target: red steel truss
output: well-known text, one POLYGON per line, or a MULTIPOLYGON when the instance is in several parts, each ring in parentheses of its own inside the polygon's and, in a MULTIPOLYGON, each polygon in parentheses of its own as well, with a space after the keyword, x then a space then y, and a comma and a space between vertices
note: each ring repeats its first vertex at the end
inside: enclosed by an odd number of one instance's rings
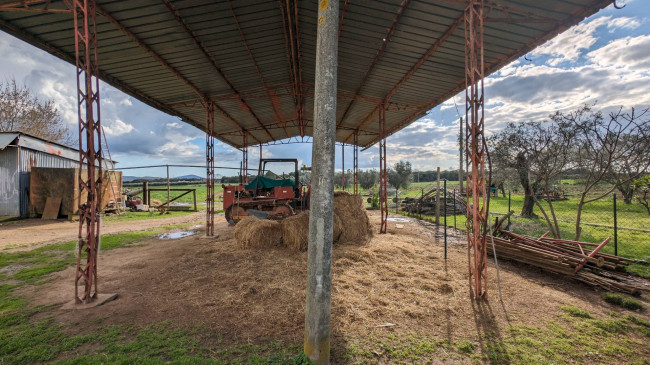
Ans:
POLYGON ((242 183, 247 184, 248 182, 248 134, 247 132, 243 132, 243 137, 242 158, 242 170, 241 174, 242 178, 242 183))
POLYGON ((354 138, 353 151, 353 194, 355 195, 359 195, 358 176, 358 156, 359 152, 358 141, 358 132, 355 132, 354 138))
POLYGON ((483 86, 484 70, 483 27, 483 18, 484 0, 470 0, 469 4, 465 11, 465 66, 466 88, 466 165, 470 171, 466 174, 467 186, 467 200, 470 204, 467 213, 470 294, 477 298, 487 298, 487 251, 486 238, 484 231, 486 224, 486 205, 488 197, 486 193, 484 127, 484 90, 483 86))
POLYGON ((87 168, 87 177, 83 173, 79 173, 79 198, 78 202, 80 218, 78 236, 78 248, 75 281, 75 300, 76 304, 92 302, 97 296, 97 254, 99 249, 100 229, 101 224, 100 211, 102 176, 102 149, 101 145, 102 135, 100 112, 99 80, 97 76, 99 72, 98 65, 96 22, 96 14, 94 0, 74 0, 71 4, 74 16, 75 50, 77 71, 79 138, 80 169, 87 168), (79 285, 84 285, 83 293, 79 293, 79 285), (82 203, 82 196, 87 200, 82 203))
POLYGON ((345 153, 344 155, 345 149, 345 143, 343 143, 341 144, 342 162, 342 172, 341 179, 342 177, 341 185, 342 189, 346 191, 345 186, 345 153))
POLYGON ((215 199, 214 186, 215 182, 214 167, 214 106, 213 102, 209 101, 206 104, 206 167, 207 171, 206 178, 206 188, 207 192, 206 201, 207 208, 206 213, 206 236, 214 236, 214 205, 215 199))
POLYGON ((387 174, 386 151, 386 137, 385 122, 386 122, 384 105, 381 105, 379 109, 379 133, 380 137, 379 142, 380 166, 380 180, 379 195, 381 215, 381 222, 380 233, 386 233, 387 227, 388 210, 387 193, 387 174))

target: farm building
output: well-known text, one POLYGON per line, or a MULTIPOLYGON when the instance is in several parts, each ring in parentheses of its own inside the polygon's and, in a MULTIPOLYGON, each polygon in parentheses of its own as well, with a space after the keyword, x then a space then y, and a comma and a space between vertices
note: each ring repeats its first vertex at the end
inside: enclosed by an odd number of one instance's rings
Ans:
MULTIPOLYGON (((1 132, 0 137, 0 217, 26 217, 30 215, 30 175, 32 168, 37 167, 42 168, 71 169, 79 167, 79 154, 78 150, 53 142, 22 133, 14 132, 1 132)), ((113 170, 115 162, 110 160, 108 167, 113 170)))

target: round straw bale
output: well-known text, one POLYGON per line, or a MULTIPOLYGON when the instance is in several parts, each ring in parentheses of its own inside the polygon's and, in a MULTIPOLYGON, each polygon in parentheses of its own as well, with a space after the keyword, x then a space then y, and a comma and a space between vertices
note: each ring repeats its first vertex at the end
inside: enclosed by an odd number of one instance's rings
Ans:
MULTIPOLYGON (((290 249, 304 251, 308 249, 309 231, 309 211, 305 211, 292 217, 285 218, 282 222, 282 236, 284 244, 290 249)), ((340 218, 336 215, 334 215, 333 230, 333 242, 336 243, 341 235, 343 225, 340 218)))
POLYGON ((339 243, 350 244, 357 244, 361 245, 367 243, 372 236, 372 232, 370 222, 361 197, 357 195, 339 195, 334 198, 334 212, 340 219, 342 226, 342 232, 339 238, 339 243))
POLYGON ((247 216, 235 225, 234 234, 235 241, 240 248, 267 248, 281 246, 282 244, 282 228, 280 222, 263 219, 259 219, 253 216, 247 216))
POLYGON ((347 191, 335 190, 334 193, 334 197, 343 196, 349 196, 352 195, 348 192, 347 191))

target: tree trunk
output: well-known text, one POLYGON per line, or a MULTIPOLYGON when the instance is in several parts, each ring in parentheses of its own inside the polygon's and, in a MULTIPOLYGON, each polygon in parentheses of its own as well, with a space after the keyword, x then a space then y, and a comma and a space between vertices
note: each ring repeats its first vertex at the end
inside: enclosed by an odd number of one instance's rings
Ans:
POLYGON ((631 188, 626 188, 619 186, 618 189, 621 193, 625 204, 631 204, 633 200, 634 192, 631 188))
POLYGON ((506 198, 505 188, 503 183, 502 183, 498 185, 498 189, 501 191, 503 199, 504 198, 506 198))
POLYGON ((524 202, 520 216, 526 218, 534 218, 538 217, 533 213, 533 211, 535 205, 534 192, 533 188, 530 183, 528 175, 527 162, 525 157, 522 153, 517 156, 517 170, 519 175, 519 179, 524 191, 525 195, 524 202))

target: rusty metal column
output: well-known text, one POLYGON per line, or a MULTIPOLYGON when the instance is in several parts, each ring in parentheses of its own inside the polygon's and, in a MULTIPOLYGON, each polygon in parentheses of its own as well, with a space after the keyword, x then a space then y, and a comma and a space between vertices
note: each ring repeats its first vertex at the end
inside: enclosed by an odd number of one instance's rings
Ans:
POLYGON ((345 143, 342 143, 341 147, 342 157, 342 180, 342 184, 341 186, 343 190, 346 190, 345 185, 345 157, 344 153, 345 143))
POLYGON ((244 131, 243 134, 243 138, 242 159, 242 169, 243 183, 246 184, 248 183, 248 132, 244 131))
POLYGON ((307 281, 305 317, 304 352, 310 360, 318 364, 330 364, 330 326, 331 288, 334 199, 333 195, 334 179, 337 95, 338 29, 339 1, 320 0, 318 9, 314 102, 312 158, 312 182, 310 204, 307 281))
POLYGON ((353 191, 354 195, 359 195, 358 176, 358 156, 359 152, 358 145, 358 131, 356 131, 354 135, 353 158, 353 191))
POLYGON ((102 135, 100 112, 99 80, 97 76, 99 71, 98 64, 95 2, 91 0, 76 0, 72 3, 74 19, 75 47, 77 74, 77 89, 78 106, 80 170, 78 179, 79 187, 79 198, 78 202, 80 218, 78 236, 78 248, 75 281, 75 300, 76 304, 92 302, 97 297, 97 254, 99 249, 101 220, 100 215, 101 206, 102 168, 102 149, 101 145, 102 135), (84 286, 83 291, 80 296, 79 289, 80 284, 84 286), (87 177, 82 172, 85 165, 87 172, 87 177), (82 203, 82 195, 86 195, 85 202, 82 203))
POLYGON ((387 195, 387 172, 386 149, 385 113, 385 108, 382 103, 379 110, 379 131, 380 137, 379 142, 380 164, 380 182, 379 193, 381 216, 380 234, 386 233, 387 229, 388 208, 387 195))
POLYGON ((213 134, 214 130, 214 103, 208 100, 206 103, 206 179, 206 191, 207 189, 206 203, 207 207, 206 212, 206 236, 214 236, 214 217, 215 199, 214 186, 215 182, 214 163, 214 138, 213 134))
POLYGON ((487 298, 487 252, 486 237, 483 233, 486 226, 486 201, 487 197, 485 178, 484 121, 484 92, 483 88, 484 68, 483 41, 483 0, 471 0, 465 11, 465 67, 466 89, 466 164, 468 171, 466 175, 467 185, 467 197, 469 205, 467 212, 469 274, 470 286, 470 295, 476 298, 487 298))

